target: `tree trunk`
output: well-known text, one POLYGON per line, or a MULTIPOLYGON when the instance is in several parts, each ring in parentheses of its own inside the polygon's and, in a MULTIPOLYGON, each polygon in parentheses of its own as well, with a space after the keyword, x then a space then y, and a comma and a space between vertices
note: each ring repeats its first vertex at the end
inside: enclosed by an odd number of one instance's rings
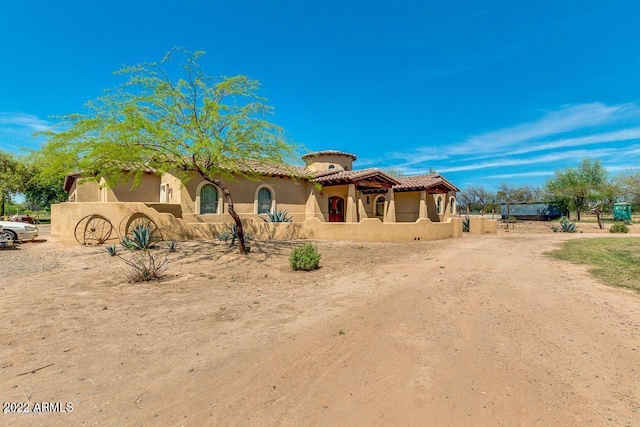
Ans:
POLYGON ((580 210, 577 210, 577 221, 580 221, 580 210))
POLYGON ((245 244, 243 228, 241 220, 239 216, 236 212, 234 208, 232 198, 229 190, 227 186, 218 179, 212 178, 206 175, 203 175, 203 178, 207 181, 219 187, 222 191, 225 199, 227 203, 229 213, 235 221, 237 237, 238 237, 238 245, 240 254, 245 255, 247 254, 245 244))
POLYGON ((597 212, 596 210, 597 217, 597 221, 600 229, 604 229, 604 224, 602 218, 602 212, 598 210, 597 212))
POLYGON ((2 220, 5 214, 5 203, 6 199, 3 193, 0 196, 0 220, 2 220))

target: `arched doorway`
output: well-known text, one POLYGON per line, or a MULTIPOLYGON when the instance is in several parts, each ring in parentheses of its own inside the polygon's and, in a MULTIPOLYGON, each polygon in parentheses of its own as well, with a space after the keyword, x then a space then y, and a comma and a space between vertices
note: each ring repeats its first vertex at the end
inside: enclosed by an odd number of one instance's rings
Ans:
POLYGON ((344 199, 340 197, 336 196, 331 196, 333 197, 329 197, 329 222, 344 222, 345 219, 344 214, 344 199))

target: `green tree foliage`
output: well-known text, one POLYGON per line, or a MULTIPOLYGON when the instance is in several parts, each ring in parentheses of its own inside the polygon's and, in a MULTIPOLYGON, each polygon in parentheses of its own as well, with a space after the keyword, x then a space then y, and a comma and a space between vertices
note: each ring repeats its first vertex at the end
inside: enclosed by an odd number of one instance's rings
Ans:
POLYGON ((5 216, 5 203, 10 202, 13 196, 22 190, 25 182, 25 174, 26 170, 22 161, 10 153, 6 152, 0 150, 0 216, 5 216))
POLYGON ((464 190, 459 198, 459 203, 464 206, 470 211, 475 210, 480 210, 481 214, 485 214, 488 207, 495 198, 495 194, 487 190, 481 186, 472 186, 464 190))
POLYGON ((628 171, 615 178, 614 184, 619 188, 621 200, 631 203, 634 211, 640 210, 640 172, 628 171))
POLYGON ((25 160, 25 185, 21 192, 25 195, 26 204, 38 208, 32 210, 48 209, 51 204, 62 202, 67 200, 67 195, 63 187, 65 174, 60 173, 56 175, 46 173, 43 167, 43 160, 40 155, 35 154, 25 160))
POLYGON ((617 189, 615 185, 609 181, 608 173, 599 160, 584 159, 577 168, 568 168, 564 170, 556 171, 554 177, 548 180, 546 184, 546 189, 553 199, 566 204, 572 209, 576 211, 577 219, 580 220, 580 214, 590 207, 595 207, 596 212, 601 212, 606 206, 608 200, 612 200, 615 196, 617 189))
POLYGON ((159 62, 147 63, 122 69, 118 73, 128 77, 128 81, 119 88, 88 104, 89 113, 66 116, 67 123, 63 131, 46 133, 49 139, 44 153, 55 153, 55 158, 49 162, 49 172, 59 173, 61 166, 68 171, 98 172, 111 183, 122 178, 124 169, 133 172, 138 181, 145 169, 152 168, 160 173, 169 172, 177 175, 184 181, 197 175, 220 188, 238 230, 240 253, 246 253, 241 220, 234 208, 232 196, 226 183, 238 176, 256 179, 259 175, 254 171, 261 166, 277 164, 284 165, 292 157, 294 147, 286 138, 282 129, 264 118, 273 111, 257 93, 259 83, 243 75, 215 78, 207 76, 200 67, 198 60, 204 52, 191 53, 182 49, 173 49, 159 62), (172 78, 174 72, 181 77, 172 78))

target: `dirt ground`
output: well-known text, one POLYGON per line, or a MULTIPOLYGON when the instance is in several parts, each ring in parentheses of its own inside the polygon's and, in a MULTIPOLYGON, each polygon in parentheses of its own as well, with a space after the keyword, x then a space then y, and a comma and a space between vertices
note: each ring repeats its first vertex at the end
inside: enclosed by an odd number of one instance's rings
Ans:
MULTIPOLYGON (((164 281, 141 284, 126 283, 122 262, 96 247, 63 246, 43 228, 42 242, 23 244, 19 250, 0 251, 0 366, 2 402, 36 402, 73 403, 72 413, 0 414, 1 425, 92 425, 153 426, 264 425, 551 426, 640 426, 640 295, 601 284, 588 274, 586 267, 554 260, 543 255, 564 240, 602 235, 595 225, 581 225, 579 234, 552 233, 546 223, 526 223, 493 236, 471 236, 443 241, 402 244, 317 243, 322 256, 322 269, 308 273, 290 271, 287 261, 292 243, 253 243, 250 256, 243 258, 220 243, 181 242, 164 281)), ((640 226, 634 225, 631 233, 640 235, 640 226)))

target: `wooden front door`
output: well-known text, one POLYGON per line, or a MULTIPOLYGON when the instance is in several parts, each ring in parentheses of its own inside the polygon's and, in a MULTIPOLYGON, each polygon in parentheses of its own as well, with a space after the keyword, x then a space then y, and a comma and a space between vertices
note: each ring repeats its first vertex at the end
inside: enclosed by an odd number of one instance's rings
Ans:
POLYGON ((329 222, 344 222, 345 219, 344 214, 344 199, 340 197, 336 196, 329 197, 329 222))

